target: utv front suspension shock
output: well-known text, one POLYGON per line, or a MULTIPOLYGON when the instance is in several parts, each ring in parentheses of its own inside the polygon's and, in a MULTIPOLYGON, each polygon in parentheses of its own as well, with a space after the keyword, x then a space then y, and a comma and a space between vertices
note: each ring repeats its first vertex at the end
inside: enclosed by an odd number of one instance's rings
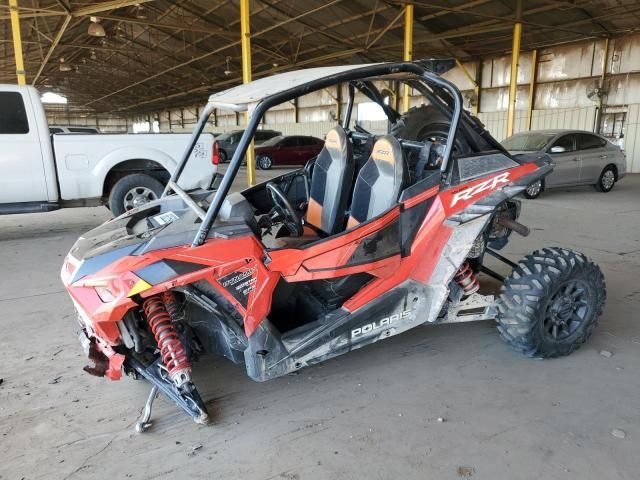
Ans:
POLYGON ((171 292, 166 292, 161 295, 155 295, 146 299, 143 304, 143 309, 152 332, 156 340, 164 364, 171 379, 178 388, 191 380, 191 371, 192 367, 185 348, 172 321, 171 313, 169 313, 168 306, 173 311, 176 304, 175 298, 171 292))
POLYGON ((465 261, 460 267, 454 277, 454 279, 463 291, 465 297, 469 296, 478 291, 480 287, 478 279, 473 270, 469 262, 465 261))

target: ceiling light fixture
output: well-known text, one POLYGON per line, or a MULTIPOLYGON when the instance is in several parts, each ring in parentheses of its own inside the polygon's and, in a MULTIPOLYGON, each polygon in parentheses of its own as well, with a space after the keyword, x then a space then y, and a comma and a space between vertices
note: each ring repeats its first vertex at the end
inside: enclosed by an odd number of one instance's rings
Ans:
POLYGON ((228 76, 232 74, 232 72, 230 69, 230 63, 231 57, 227 57, 226 60, 226 68, 224 71, 225 76, 228 76))
POLYGON ((89 36, 98 37, 105 37, 106 33, 104 28, 99 22, 101 21, 96 17, 90 17, 90 24, 87 32, 89 36))
POLYGON ((69 64, 65 63, 65 62, 64 58, 60 58, 60 62, 59 69, 61 72, 69 72, 73 69, 72 68, 69 64))
POLYGON ((144 6, 137 4, 136 7, 135 17, 138 19, 147 19, 147 15, 144 6))

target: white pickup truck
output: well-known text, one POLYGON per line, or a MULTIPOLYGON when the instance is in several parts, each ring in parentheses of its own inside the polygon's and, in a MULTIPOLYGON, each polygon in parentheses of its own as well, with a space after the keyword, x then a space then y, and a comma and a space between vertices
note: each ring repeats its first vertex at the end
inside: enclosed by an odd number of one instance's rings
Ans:
MULTIPOLYGON (((0 84, 0 214, 40 212, 66 207, 106 204, 116 216, 125 211, 159 197, 177 164, 188 142, 189 134, 50 134, 39 92, 33 87, 0 84)), ((194 149, 179 182, 183 189, 208 188, 217 170, 213 155, 214 135, 203 133, 194 149)))

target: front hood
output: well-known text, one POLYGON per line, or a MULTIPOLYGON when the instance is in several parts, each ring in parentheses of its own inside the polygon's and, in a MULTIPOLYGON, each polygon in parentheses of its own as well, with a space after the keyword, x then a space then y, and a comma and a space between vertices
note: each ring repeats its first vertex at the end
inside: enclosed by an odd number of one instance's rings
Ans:
POLYGON ((161 199, 132 210, 85 233, 76 242, 68 254, 62 274, 64 283, 71 284, 98 271, 104 267, 125 256, 138 255, 154 250, 190 244, 199 226, 196 215, 179 197, 173 196, 161 199))

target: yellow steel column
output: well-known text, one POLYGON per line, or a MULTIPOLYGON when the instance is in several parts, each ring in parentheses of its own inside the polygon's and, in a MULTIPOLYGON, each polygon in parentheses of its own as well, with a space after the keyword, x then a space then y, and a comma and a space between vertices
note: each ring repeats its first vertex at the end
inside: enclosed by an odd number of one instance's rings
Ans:
POLYGON ((24 64, 22 52, 22 47, 19 17, 18 0, 9 0, 10 15, 11 19, 13 43, 16 67, 17 81, 19 85, 26 85, 26 74, 24 68, 24 64))
POLYGON ((600 133, 601 129, 601 120, 603 113, 604 101, 604 97, 602 93, 604 86, 606 74, 609 51, 609 38, 605 38, 603 55, 602 66, 602 70, 599 82, 598 108, 596 114, 595 120, 596 124, 594 130, 596 133, 600 133))
MULTIPOLYGON (((250 34, 250 13, 249 0, 240 0, 240 13, 241 35, 242 65, 243 83, 247 83, 251 82, 251 57, 250 34)), ((255 163, 254 142, 252 141, 248 148, 246 153, 247 169, 247 181, 249 186, 255 185, 255 163)), ((249 112, 245 113, 245 124, 248 125, 249 112)))
MULTIPOLYGON (((403 61, 411 61, 413 56, 413 23, 414 5, 409 3, 405 7, 405 17, 404 40, 404 48, 403 61)), ((403 112, 407 112, 409 110, 410 88, 407 84, 404 85, 403 104, 403 112)))
POLYGON ((522 26, 520 22, 515 22, 513 33, 512 55, 510 75, 509 96, 507 119, 507 128, 506 137, 512 136, 514 128, 515 112, 517 88, 517 83, 518 65, 522 26))
MULTIPOLYGON (((462 71, 468 79, 472 85, 474 90, 474 95, 476 99, 476 103, 472 106, 472 113, 477 116, 479 109, 479 92, 480 90, 478 82, 473 77, 470 73, 458 58, 454 58, 457 65, 462 71)), ((476 75, 477 79, 479 77, 477 73, 476 75)), ((479 66, 481 63, 479 61, 479 66)), ((477 67, 480 68, 480 66, 477 67)))
POLYGON ((535 48, 532 52, 531 65, 531 73, 529 93, 529 97, 527 117, 527 130, 530 131, 532 124, 532 115, 535 105, 535 98, 537 75, 537 51, 535 48))

